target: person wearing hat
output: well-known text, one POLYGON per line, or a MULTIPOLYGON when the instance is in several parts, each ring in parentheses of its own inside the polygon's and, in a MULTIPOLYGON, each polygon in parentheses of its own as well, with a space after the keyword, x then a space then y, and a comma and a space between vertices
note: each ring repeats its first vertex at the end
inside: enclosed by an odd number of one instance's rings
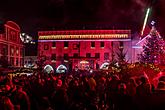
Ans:
POLYGON ((151 103, 153 110, 161 110, 165 109, 164 104, 165 106, 165 100, 164 102, 165 96, 165 77, 163 76, 159 78, 157 87, 153 93, 150 102, 151 100, 151 103))

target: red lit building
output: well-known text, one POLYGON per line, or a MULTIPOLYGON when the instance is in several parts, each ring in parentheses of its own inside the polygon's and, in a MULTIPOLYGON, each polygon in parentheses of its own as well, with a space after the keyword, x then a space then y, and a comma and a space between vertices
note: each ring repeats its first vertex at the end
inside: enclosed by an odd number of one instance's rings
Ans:
POLYGON ((3 32, 1 29, 0 38, 0 58, 6 61, 8 61, 9 64, 11 64, 11 66, 15 67, 19 67, 23 66, 23 61, 24 47, 20 38, 20 28, 15 22, 11 21, 7 21, 3 26, 3 32))
POLYGON ((118 52, 119 48, 123 48, 126 53, 126 60, 129 60, 131 63, 132 55, 131 51, 132 53, 131 35, 131 31, 129 30, 67 30, 63 31, 39 31, 38 34, 39 38, 38 39, 38 58, 46 58, 45 65, 48 64, 55 68, 62 64, 66 66, 70 70, 76 67, 81 68, 79 69, 84 69, 88 67, 95 69, 99 69, 102 64, 106 62, 110 62, 111 61, 117 57, 116 53, 118 52))

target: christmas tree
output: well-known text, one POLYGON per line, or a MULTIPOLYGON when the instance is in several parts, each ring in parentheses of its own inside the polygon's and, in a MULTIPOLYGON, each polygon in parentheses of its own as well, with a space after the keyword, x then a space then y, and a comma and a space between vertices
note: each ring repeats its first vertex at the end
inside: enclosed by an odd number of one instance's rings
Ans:
POLYGON ((164 52, 164 42, 160 35, 157 31, 154 25, 156 23, 152 21, 152 28, 143 46, 143 50, 141 54, 139 56, 139 61, 142 63, 158 64, 161 64, 163 60, 164 52))

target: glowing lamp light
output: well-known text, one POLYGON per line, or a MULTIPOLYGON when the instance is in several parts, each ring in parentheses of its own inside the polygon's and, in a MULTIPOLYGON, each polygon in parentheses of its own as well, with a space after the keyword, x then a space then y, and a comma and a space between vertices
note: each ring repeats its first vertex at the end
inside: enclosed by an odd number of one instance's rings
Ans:
POLYGON ((85 60, 81 61, 80 60, 80 64, 88 64, 89 62, 85 60))
POLYGON ((154 20, 153 22, 152 20, 151 25, 154 26, 156 22, 154 20))
POLYGON ((26 33, 21 33, 22 36, 26 35, 24 34, 26 33))
POLYGON ((163 74, 160 70, 159 75, 161 76, 163 74))
POLYGON ((33 40, 32 42, 32 37, 28 35, 25 33, 21 33, 20 36, 21 41, 24 43, 29 43, 34 44, 33 40))
POLYGON ((71 36, 65 35, 51 35, 39 36, 39 39, 60 39, 58 40, 63 39, 114 39, 115 38, 120 39, 124 39, 129 37, 129 35, 127 34, 105 34, 103 35, 69 35, 71 36))

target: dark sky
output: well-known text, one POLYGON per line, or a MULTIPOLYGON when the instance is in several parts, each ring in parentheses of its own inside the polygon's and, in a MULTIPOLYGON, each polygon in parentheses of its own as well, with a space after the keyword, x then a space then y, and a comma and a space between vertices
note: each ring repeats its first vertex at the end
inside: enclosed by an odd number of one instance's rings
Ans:
POLYGON ((0 20, 12 20, 16 22, 21 26, 22 32, 25 32, 30 35, 36 38, 38 30, 69 29, 113 29, 111 28, 118 29, 132 29, 133 32, 140 31, 142 27, 145 14, 147 7, 152 6, 152 11, 149 20, 155 20, 157 24, 157 28, 161 33, 161 34, 165 35, 165 0, 0 0, 0 20))

